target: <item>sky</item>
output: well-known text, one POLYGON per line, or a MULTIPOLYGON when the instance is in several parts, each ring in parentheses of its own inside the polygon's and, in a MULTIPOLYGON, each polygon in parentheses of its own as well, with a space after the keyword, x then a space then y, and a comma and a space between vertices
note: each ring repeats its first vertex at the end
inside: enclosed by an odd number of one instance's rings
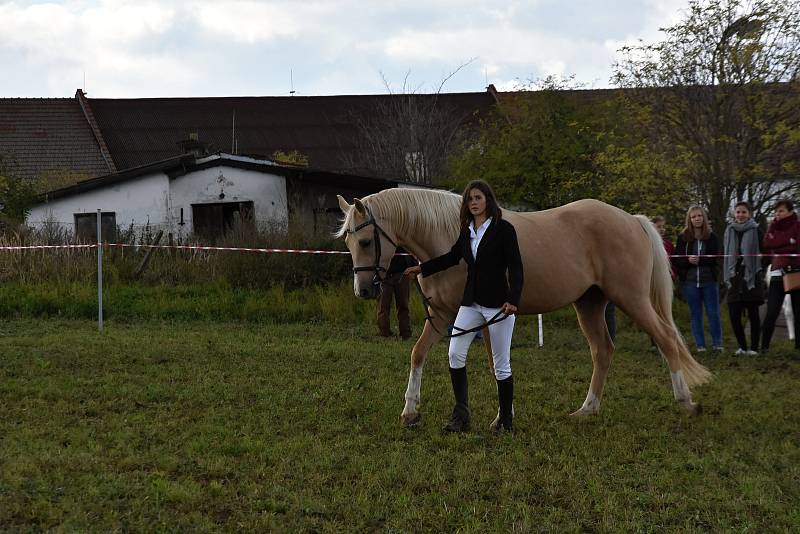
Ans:
POLYGON ((0 1, 0 97, 70 97, 81 87, 93 98, 122 98, 214 96, 284 96, 294 90, 297 96, 415 92, 483 92, 489 82, 500 90, 512 90, 524 83, 551 75, 569 77, 587 88, 610 87, 611 68, 621 45, 659 41, 659 28, 678 22, 689 0, 530 0, 526 1, 420 0, 306 0, 284 1, 221 0, 131 1, 117 0, 46 2, 0 1))

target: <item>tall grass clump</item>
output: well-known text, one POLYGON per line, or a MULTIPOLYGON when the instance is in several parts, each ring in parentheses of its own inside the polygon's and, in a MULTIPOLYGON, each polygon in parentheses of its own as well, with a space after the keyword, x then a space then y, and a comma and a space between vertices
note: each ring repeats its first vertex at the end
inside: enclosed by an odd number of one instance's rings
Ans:
MULTIPOLYGON (((137 229, 117 229, 114 241, 121 246, 104 246, 103 259, 104 278, 110 285, 138 283, 148 285, 210 283, 222 280, 234 288, 269 288, 276 284, 292 289, 342 282, 351 275, 351 259, 346 255, 324 255, 176 249, 152 249, 146 268, 139 268, 154 242, 156 233, 149 227, 137 229)), ((45 284, 55 285, 90 282, 96 278, 96 248, 67 248, 36 250, 4 251, 0 254, 0 283, 45 284)), ((301 235, 286 235, 268 228, 259 230, 242 226, 216 241, 218 247, 344 250, 342 242, 324 238, 308 239, 301 235)), ((35 229, 25 227, 0 235, 0 246, 63 245, 76 243, 71 233, 59 226, 46 224, 35 229)), ((169 240, 176 245, 207 245, 209 240, 192 236, 169 240)), ((167 238, 162 238, 158 245, 167 245, 167 238)))
MULTIPOLYGON (((111 241, 122 246, 103 246, 104 307, 106 316, 120 320, 147 319, 195 319, 287 322, 292 321, 327 321, 345 323, 361 319, 374 304, 360 302, 352 296, 352 263, 349 255, 274 253, 154 248, 157 232, 151 227, 117 229, 111 241), (149 251, 149 258, 143 269, 142 264, 149 251)), ((97 316, 97 250, 93 248, 66 248, 62 249, 0 250, 0 317, 42 317, 93 318, 97 316)), ((341 241, 319 238, 310 240, 302 235, 289 235, 267 228, 238 227, 212 244, 220 247, 337 250, 345 250, 341 241)), ((73 236, 60 225, 45 224, 35 229, 23 227, 0 234, 0 246, 60 245, 77 244, 73 236)), ((209 240, 192 236, 185 238, 162 237, 158 245, 209 245, 209 240)))

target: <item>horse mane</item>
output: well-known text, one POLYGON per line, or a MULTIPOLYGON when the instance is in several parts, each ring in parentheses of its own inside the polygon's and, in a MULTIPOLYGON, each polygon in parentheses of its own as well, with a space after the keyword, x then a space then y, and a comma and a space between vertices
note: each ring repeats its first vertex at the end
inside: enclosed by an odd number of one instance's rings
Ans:
MULTIPOLYGON (((361 202, 369 208, 378 220, 392 222, 392 228, 396 234, 412 235, 419 233, 427 235, 435 233, 443 233, 455 239, 460 230, 459 214, 461 199, 459 195, 447 191, 411 188, 392 188, 364 197, 361 202)), ((354 218, 355 209, 351 209, 346 215, 335 237, 340 237, 355 227, 354 218)))

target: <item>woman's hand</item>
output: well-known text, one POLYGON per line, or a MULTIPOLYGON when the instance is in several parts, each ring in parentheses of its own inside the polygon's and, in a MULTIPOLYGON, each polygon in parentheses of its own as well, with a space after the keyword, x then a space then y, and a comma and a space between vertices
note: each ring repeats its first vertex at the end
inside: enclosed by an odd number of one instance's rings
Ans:
POLYGON ((403 275, 410 278, 414 277, 420 274, 421 272, 421 267, 418 265, 414 266, 412 266, 407 268, 404 272, 403 275))
POLYGON ((507 302, 506 301, 501 308, 504 314, 509 315, 514 315, 517 311, 517 307, 507 302))
POLYGON ((699 262, 699 256, 690 256, 689 255, 688 260, 691 264, 697 265, 699 262))

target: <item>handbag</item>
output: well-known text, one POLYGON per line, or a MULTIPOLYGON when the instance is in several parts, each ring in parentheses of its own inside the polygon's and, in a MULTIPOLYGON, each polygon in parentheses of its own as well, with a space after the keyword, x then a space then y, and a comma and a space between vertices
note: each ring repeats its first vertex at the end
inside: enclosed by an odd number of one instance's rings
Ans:
POLYGON ((783 277, 784 292, 789 292, 795 290, 800 289, 800 270, 797 268, 785 267, 783 277))

